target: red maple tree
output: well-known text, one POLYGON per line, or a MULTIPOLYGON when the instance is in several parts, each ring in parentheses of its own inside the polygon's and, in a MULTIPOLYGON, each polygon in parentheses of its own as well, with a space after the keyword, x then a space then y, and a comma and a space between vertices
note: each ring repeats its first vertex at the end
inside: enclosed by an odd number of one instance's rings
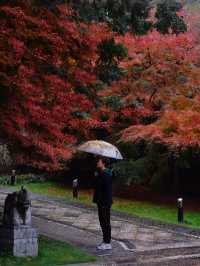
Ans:
POLYGON ((94 128, 104 128, 110 133, 126 128, 122 133, 122 140, 135 141, 142 139, 149 141, 158 141, 173 146, 183 146, 200 144, 198 128, 199 112, 198 106, 200 81, 199 54, 199 41, 193 29, 186 33, 177 35, 162 35, 154 30, 141 38, 128 33, 124 36, 118 36, 109 30, 104 24, 98 23, 85 24, 74 20, 74 11, 65 5, 59 6, 52 11, 31 4, 31 1, 19 0, 14 0, 0 5, 0 107, 1 137, 6 139, 17 163, 47 170, 56 170, 61 168, 67 159, 71 158, 74 144, 79 141, 95 137, 94 128), (104 40, 114 38, 116 43, 121 43, 128 48, 129 56, 121 61, 119 66, 124 70, 125 76, 99 91, 100 84, 96 75, 96 65, 98 61, 98 44, 104 40), (193 123, 194 118, 198 123, 193 123))
POLYGON ((189 146, 200 145, 198 129, 198 122, 200 115, 198 108, 200 79, 199 80, 200 71, 199 62, 200 48, 198 40, 192 31, 178 35, 161 35, 157 32, 153 32, 141 38, 133 38, 127 35, 124 41, 131 48, 129 49, 131 60, 122 64, 127 68, 128 74, 121 84, 115 84, 115 87, 105 92, 107 96, 111 92, 124 98, 126 105, 136 112, 139 119, 129 127, 122 132, 122 140, 136 142, 144 138, 148 142, 159 142, 167 145, 172 148, 185 148, 189 146), (143 115, 152 117, 153 119, 147 119, 144 123, 143 115), (145 107, 146 113, 140 113, 145 107))
POLYGON ((96 94, 95 83, 97 82, 94 67, 97 57, 96 48, 98 43, 110 34, 105 25, 88 25, 77 23, 71 19, 73 11, 66 6, 59 6, 53 12, 41 7, 37 8, 27 1, 19 0, 0 5, 0 91, 1 97, 0 106, 1 136, 6 139, 17 164, 25 164, 36 168, 48 170, 56 170, 61 168, 66 159, 70 158, 72 154, 72 145, 78 140, 85 139, 91 136, 92 128, 101 127, 101 121, 92 114, 96 109, 93 99, 87 94, 96 94))

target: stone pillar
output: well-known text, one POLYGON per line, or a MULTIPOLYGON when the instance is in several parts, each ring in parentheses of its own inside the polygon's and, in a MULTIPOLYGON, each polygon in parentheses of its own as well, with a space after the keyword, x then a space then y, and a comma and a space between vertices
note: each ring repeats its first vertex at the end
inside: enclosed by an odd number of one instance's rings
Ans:
POLYGON ((23 226, 10 228, 5 226, 1 226, 0 229, 0 250, 12 252, 10 253, 14 256, 20 257, 31 256, 37 256, 38 254, 38 234, 36 229, 32 227, 28 226, 23 226))
POLYGON ((31 202, 29 194, 27 190, 22 187, 20 191, 13 192, 6 197, 4 207, 3 220, 3 224, 0 228, 0 251, 8 251, 14 256, 20 257, 31 256, 38 256, 38 234, 36 229, 32 227, 31 210, 31 202))

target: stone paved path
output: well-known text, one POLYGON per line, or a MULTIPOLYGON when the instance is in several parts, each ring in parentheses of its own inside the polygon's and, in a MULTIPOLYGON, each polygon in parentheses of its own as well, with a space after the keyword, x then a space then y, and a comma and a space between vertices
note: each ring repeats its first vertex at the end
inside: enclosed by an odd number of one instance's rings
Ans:
MULTIPOLYGON (((32 195, 32 206, 33 222, 38 228, 40 233, 56 239, 65 241, 83 249, 92 254, 99 256, 100 261, 96 265, 173 265, 200 265, 200 236, 183 233, 179 233, 169 229, 156 226, 145 225, 139 220, 129 218, 125 218, 121 215, 114 214, 111 218, 113 245, 113 250, 108 252, 100 252, 96 251, 95 246, 101 241, 102 237, 96 210, 81 206, 76 206, 73 204, 33 194, 32 195)), ((0 207, 2 207, 7 193, 5 190, 0 190, 0 207)))

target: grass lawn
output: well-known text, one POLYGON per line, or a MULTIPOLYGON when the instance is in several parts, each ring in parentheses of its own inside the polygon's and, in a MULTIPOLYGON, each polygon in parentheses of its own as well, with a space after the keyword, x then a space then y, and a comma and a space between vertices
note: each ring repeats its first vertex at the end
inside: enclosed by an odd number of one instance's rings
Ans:
POLYGON ((37 257, 28 257, 24 258, 14 257, 8 254, 4 253, 4 254, 0 253, 0 265, 3 266, 53 266, 64 265, 74 263, 78 263, 95 261, 96 259, 95 257, 88 255, 81 251, 65 243, 59 241, 51 240, 45 237, 40 237, 39 240, 39 253, 37 257))
MULTIPOLYGON (((142 201, 134 200, 130 200, 118 198, 114 198, 114 203, 112 209, 130 214, 162 221, 170 223, 177 224, 177 214, 176 203, 172 206, 173 205, 168 205, 142 201)), ((81 190, 79 193, 79 197, 77 200, 72 198, 72 190, 62 185, 58 184, 54 182, 46 182, 42 183, 34 183, 26 184, 25 187, 31 191, 37 193, 43 194, 44 195, 55 196, 63 199, 90 204, 92 204, 92 190, 81 190)), ((185 221, 184 225, 195 228, 200 228, 200 212, 187 209, 184 217, 185 221)), ((16 188, 20 188, 19 184, 16 188)))

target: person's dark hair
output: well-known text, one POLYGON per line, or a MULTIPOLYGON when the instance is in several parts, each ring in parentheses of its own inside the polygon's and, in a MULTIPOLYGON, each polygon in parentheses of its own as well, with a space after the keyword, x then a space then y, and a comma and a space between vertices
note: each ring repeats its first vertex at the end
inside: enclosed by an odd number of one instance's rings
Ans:
POLYGON ((111 162, 109 158, 101 157, 103 158, 100 158, 104 164, 106 168, 107 166, 109 168, 111 166, 111 162))

